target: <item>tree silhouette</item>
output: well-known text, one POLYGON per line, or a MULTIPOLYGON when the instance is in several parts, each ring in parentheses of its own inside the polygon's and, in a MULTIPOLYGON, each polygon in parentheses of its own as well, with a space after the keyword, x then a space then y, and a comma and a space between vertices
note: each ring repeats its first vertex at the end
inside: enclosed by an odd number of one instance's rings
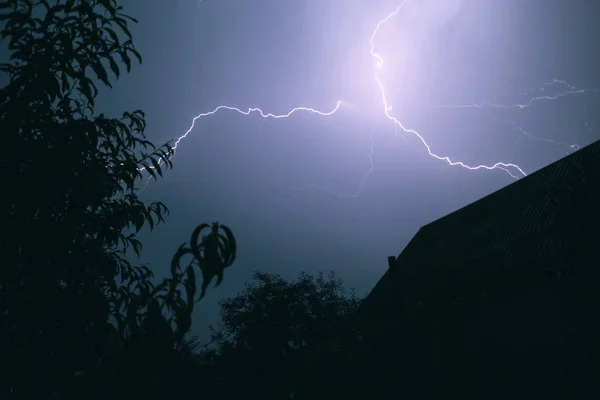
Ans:
POLYGON ((277 275, 255 272, 253 279, 241 294, 221 301, 221 322, 212 334, 212 344, 202 353, 215 391, 223 398, 288 398, 292 395, 297 399, 312 397, 323 398, 344 398, 346 374, 353 363, 352 358, 360 344, 360 337, 355 312, 360 301, 353 293, 346 292, 341 281, 332 272, 326 279, 321 272, 315 277, 302 272, 296 281, 287 281, 277 275))
MULTIPOLYGON (((170 367, 190 328, 196 283, 193 265, 180 269, 178 253, 171 267, 171 277, 154 286, 149 267, 132 265, 126 258, 131 251, 139 256, 142 245, 135 235, 146 225, 153 229, 169 212, 162 202, 144 203, 139 199, 136 184, 146 176, 156 179, 171 166, 172 147, 168 144, 156 148, 143 134, 146 126, 143 111, 126 112, 116 119, 94 111, 99 84, 111 88, 111 74, 118 80, 123 64, 129 73, 133 58, 142 61, 134 46, 127 24, 136 20, 123 13, 116 0, 0 0, 1 39, 7 41, 10 57, 0 68, 10 81, 0 92, 0 119, 4 150, 0 158, 0 174, 8 192, 0 198, 0 218, 6 233, 0 247, 0 395, 10 393, 21 398, 46 398, 67 393, 87 398, 138 395, 170 367)), ((224 241, 214 244, 212 235, 198 245, 198 235, 192 235, 191 253, 195 258, 204 278, 216 275, 220 284, 223 269, 235 259, 235 239, 227 228, 224 241), (219 265, 211 256, 216 248, 224 257, 219 265)), ((203 293, 209 282, 202 283, 203 293)))

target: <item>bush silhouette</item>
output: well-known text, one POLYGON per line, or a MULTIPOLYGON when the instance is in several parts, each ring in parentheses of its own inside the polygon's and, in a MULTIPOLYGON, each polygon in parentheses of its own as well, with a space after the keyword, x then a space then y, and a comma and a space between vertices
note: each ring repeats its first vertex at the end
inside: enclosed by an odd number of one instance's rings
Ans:
POLYGON ((212 333, 212 344, 202 352, 206 377, 203 385, 212 385, 214 392, 227 399, 248 398, 327 398, 351 398, 345 395, 348 374, 354 363, 353 358, 362 344, 356 312, 360 301, 353 293, 345 290, 342 283, 332 272, 327 278, 321 273, 315 277, 303 272, 296 280, 288 281, 278 275, 256 272, 251 282, 237 296, 221 301, 221 320, 219 325, 212 333))

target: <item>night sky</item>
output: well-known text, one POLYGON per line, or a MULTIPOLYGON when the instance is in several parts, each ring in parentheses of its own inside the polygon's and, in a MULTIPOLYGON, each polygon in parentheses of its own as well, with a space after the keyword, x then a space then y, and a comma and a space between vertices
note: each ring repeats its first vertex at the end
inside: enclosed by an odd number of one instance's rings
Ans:
POLYGON ((166 224, 140 236, 144 246, 142 261, 149 263, 159 278, 166 276, 172 254, 198 223, 218 221, 231 227, 238 238, 238 261, 227 270, 223 286, 208 291, 194 318, 194 332, 205 338, 208 325, 218 320, 218 299, 238 293, 256 268, 294 279, 300 271, 333 270, 360 295, 368 293, 387 268, 387 256, 398 255, 420 227, 515 181, 505 170, 470 170, 435 159, 414 135, 397 128, 386 116, 375 74, 384 84, 391 115, 422 134, 434 153, 471 165, 501 162, 517 164, 528 174, 574 151, 566 144, 584 146, 600 138, 600 80, 600 59, 597 41, 600 36, 600 2, 587 0, 408 0, 398 14, 382 26, 375 41, 376 51, 386 60, 380 70, 370 53, 369 40, 378 22, 394 10, 403 0, 158 0, 130 1, 123 1, 125 11, 141 21, 131 29, 144 62, 98 98, 99 110, 113 116, 138 107, 146 112, 149 138, 158 144, 185 134, 195 116, 225 105, 242 108, 259 107, 267 113, 285 114, 299 105, 329 112, 340 99, 343 107, 329 117, 299 111, 287 119, 264 119, 255 113, 248 116, 225 110, 197 120, 194 128, 178 146, 173 170, 157 183, 150 183, 141 195, 143 201, 162 200, 172 210, 166 224), (536 91, 556 78, 588 91, 532 102, 529 107, 439 108, 485 102, 508 106, 522 104, 537 96, 555 97, 570 88, 558 82, 536 91))

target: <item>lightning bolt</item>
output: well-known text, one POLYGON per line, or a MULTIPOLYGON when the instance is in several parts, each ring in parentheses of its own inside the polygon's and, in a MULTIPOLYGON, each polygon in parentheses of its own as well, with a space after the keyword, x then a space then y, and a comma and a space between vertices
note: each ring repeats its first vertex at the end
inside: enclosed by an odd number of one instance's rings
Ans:
MULTIPOLYGON (((513 178, 518 179, 527 175, 518 165, 510 163, 498 162, 492 165, 483 165, 471 166, 459 161, 452 161, 449 157, 438 155, 432 151, 430 146, 421 134, 416 130, 407 128, 395 117, 391 113, 392 108, 387 99, 385 88, 378 73, 376 73, 376 81, 379 88, 384 108, 384 112, 385 116, 404 132, 416 136, 426 149, 428 154, 432 157, 445 162, 452 166, 459 166, 471 170, 477 170, 484 169, 489 170, 500 169, 505 171, 513 178)), ((370 38, 370 54, 376 61, 376 66, 378 70, 382 70, 384 63, 383 57, 375 51, 375 39, 380 30, 381 26, 397 15, 408 0, 404 0, 394 11, 389 14, 377 24, 375 29, 370 38)))
MULTIPOLYGON (((373 156, 375 153, 375 148, 373 136, 376 130, 374 128, 369 135, 370 145, 370 149, 368 155, 370 167, 359 184, 356 192, 352 193, 344 193, 337 191, 330 187, 324 188, 328 193, 333 195, 337 197, 346 197, 355 198, 359 196, 362 192, 367 181, 369 177, 374 170, 374 163, 373 156)), ((296 191, 302 191, 311 188, 324 189, 321 186, 313 184, 309 184, 299 188, 293 188, 289 190, 296 191)))
MULTIPOLYGON (((371 57, 375 60, 375 78, 380 95, 383 108, 383 115, 394 124, 395 133, 406 140, 402 133, 415 136, 425 148, 429 156, 438 160, 446 162, 450 166, 459 166, 468 170, 502 170, 513 178, 518 179, 527 175, 522 168, 515 164, 506 162, 498 162, 494 164, 468 165, 461 161, 452 160, 449 156, 442 156, 434 153, 422 134, 415 130, 405 127, 401 121, 391 113, 392 107, 387 97, 381 74, 384 69, 384 58, 376 50, 375 40, 382 26, 391 19, 398 15, 408 0, 404 0, 394 10, 378 22, 369 40, 371 57)), ((585 93, 592 90, 579 89, 565 81, 555 79, 551 82, 545 83, 539 88, 518 94, 530 98, 524 103, 508 105, 497 104, 487 101, 476 104, 472 104, 453 106, 437 106, 434 108, 478 108, 487 107, 510 109, 524 109, 539 101, 546 100, 554 100, 565 96, 585 93), (563 85, 566 89, 554 95, 544 95, 544 91, 554 85, 563 85), (531 96, 532 92, 539 95, 531 96)), ((200 119, 211 116, 221 111, 233 111, 246 116, 256 112, 263 118, 283 119, 290 118, 295 112, 306 112, 322 116, 331 116, 341 108, 342 102, 338 101, 335 107, 329 111, 321 111, 307 107, 298 107, 291 109, 288 113, 279 115, 267 113, 259 108, 249 108, 245 110, 230 106, 222 105, 209 112, 203 113, 194 117, 190 126, 185 133, 177 138, 173 147, 174 152, 183 140, 191 133, 200 119)), ((365 183, 374 169, 373 155, 374 153, 373 130, 369 136, 371 143, 369 155, 370 167, 360 183, 357 192, 353 194, 345 194, 336 192, 330 188, 325 189, 330 193, 337 196, 350 197, 356 197, 363 191, 365 183)), ((513 125, 520 132, 531 139, 555 144, 568 146, 571 150, 576 150, 580 146, 561 142, 556 142, 531 135, 523 129, 513 125)), ((300 189, 291 190, 301 190, 311 187, 320 187, 316 185, 308 185, 300 189)), ((142 190, 147 186, 149 179, 146 184, 142 190)))
POLYGON ((234 111, 240 114, 247 116, 253 113, 258 113, 263 118, 268 118, 279 119, 288 118, 293 114, 300 111, 308 112, 322 116, 328 116, 332 115, 338 111, 342 105, 342 101, 337 101, 336 105, 332 110, 325 112, 307 107, 295 107, 285 114, 280 114, 278 115, 270 113, 266 113, 259 108, 249 108, 245 111, 235 107, 222 105, 217 107, 212 111, 200 114, 193 118, 191 125, 185 133, 176 140, 173 146, 173 150, 176 150, 180 142, 188 136, 194 128, 197 120, 209 116, 216 114, 219 110, 227 110, 234 111))
MULTIPOLYGON (((175 153, 181 141, 187 137, 191 133, 195 126, 197 121, 205 117, 211 116, 222 110, 226 110, 233 111, 246 116, 250 115, 252 113, 257 113, 264 119, 270 118, 277 119, 290 118, 294 113, 301 112, 306 112, 323 116, 328 116, 332 115, 338 111, 342 105, 342 101, 337 101, 335 107, 329 111, 321 111, 307 107, 296 107, 284 114, 265 113, 261 108, 249 108, 245 110, 235 107, 223 105, 217 107, 211 111, 199 114, 194 117, 190 126, 185 133, 177 138, 172 147, 173 152, 171 156, 171 160, 175 155, 175 153)), ((138 194, 144 191, 148 185, 152 177, 150 175, 146 180, 145 184, 138 192, 138 194)), ((159 160, 159 165, 163 164, 165 160, 159 160)), ((145 171, 145 168, 140 168, 139 171, 145 171)))
POLYGON ((505 122, 524 136, 532 140, 533 140, 550 144, 557 146, 565 146, 568 150, 573 151, 577 151, 581 146, 577 144, 572 144, 566 141, 557 141, 550 139, 536 136, 530 133, 520 126, 514 124, 510 122, 505 122))
MULTIPOLYGON (((518 96, 529 98, 524 103, 504 104, 493 103, 489 99, 480 103, 460 105, 455 105, 435 106, 434 109, 458 109, 481 108, 487 107, 508 110, 517 109, 521 110, 529 107, 534 103, 540 101, 550 101, 558 99, 565 96, 586 94, 599 91, 596 89, 580 89, 564 80, 554 79, 551 81, 543 83, 540 87, 534 88, 524 92, 518 93, 518 96), (556 86, 563 86, 563 90, 553 95, 539 95, 539 93, 543 93, 550 88, 556 86)), ((524 136, 535 141, 543 142, 557 146, 563 146, 567 147, 566 155, 578 150, 581 146, 577 144, 564 141, 557 141, 547 138, 536 136, 530 133, 523 128, 507 121, 503 121, 524 136)))
POLYGON ((561 85, 567 87, 569 91, 570 90, 573 91, 578 90, 575 86, 570 84, 566 81, 565 80, 553 79, 553 80, 549 82, 543 83, 541 87, 537 88, 534 88, 528 91, 524 92, 518 93, 519 96, 530 96, 530 93, 535 92, 543 92, 548 88, 554 85, 561 85))
POLYGON ((515 109, 524 109, 530 107, 534 102, 554 100, 571 95, 585 94, 599 91, 596 89, 579 89, 563 80, 553 79, 552 81, 544 83, 541 87, 517 94, 520 96, 526 96, 530 98, 524 103, 516 103, 507 105, 503 104, 494 103, 489 100, 486 100, 479 103, 456 105, 439 105, 432 107, 435 109, 457 109, 480 108, 488 107, 493 108, 499 108, 508 110, 515 109), (567 89, 553 95, 541 95, 531 97, 531 93, 536 92, 543 92, 550 87, 557 85, 561 85, 566 86, 567 89))

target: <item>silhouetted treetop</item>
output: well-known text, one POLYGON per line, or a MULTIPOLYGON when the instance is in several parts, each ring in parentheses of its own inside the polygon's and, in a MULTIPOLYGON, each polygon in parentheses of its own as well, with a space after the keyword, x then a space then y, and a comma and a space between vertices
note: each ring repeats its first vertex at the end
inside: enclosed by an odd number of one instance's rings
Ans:
POLYGON ((116 0, 0 0, 0 36, 7 44, 10 56, 8 62, 0 64, 0 71, 8 75, 9 83, 0 90, 0 120, 4 150, 0 156, 0 173, 8 192, 0 198, 0 218, 7 233, 0 246, 0 395, 11 390, 23 398, 48 398, 53 394, 76 393, 85 398, 140 394, 136 379, 159 382, 190 328, 197 282, 194 269, 199 268, 203 278, 202 293, 214 275, 221 282, 224 269, 235 261, 235 238, 228 228, 216 225, 225 235, 210 234, 200 240, 196 234, 186 246, 194 258, 185 269, 172 264, 171 277, 155 286, 152 272, 146 265, 132 265, 129 253, 140 254, 142 246, 136 235, 145 226, 152 228, 163 221, 169 210, 162 202, 145 203, 139 198, 137 185, 145 179, 162 177, 163 170, 171 168, 172 147, 168 144, 157 147, 146 138, 144 113, 138 109, 114 119, 94 110, 99 86, 111 87, 111 81, 120 77, 123 65, 129 73, 133 60, 142 61, 134 46, 128 24, 136 20, 125 14, 116 0), (140 364, 151 368, 145 373, 135 374, 140 364))

